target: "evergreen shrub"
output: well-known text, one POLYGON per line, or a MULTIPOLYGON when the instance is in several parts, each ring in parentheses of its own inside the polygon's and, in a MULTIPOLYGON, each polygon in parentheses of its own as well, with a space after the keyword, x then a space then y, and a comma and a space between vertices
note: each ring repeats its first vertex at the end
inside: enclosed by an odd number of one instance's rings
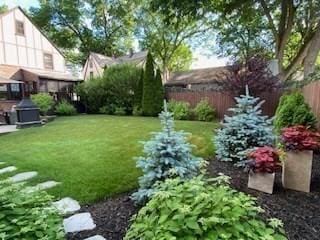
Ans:
POLYGON ((65 239, 62 223, 63 219, 58 213, 56 209, 52 207, 52 203, 53 197, 43 191, 29 192, 24 191, 25 185, 20 183, 18 184, 13 184, 10 182, 4 181, 0 181, 0 239, 4 240, 15 239, 38 239, 42 240, 49 239, 61 240, 65 239))
POLYGON ((171 100, 168 104, 168 112, 169 110, 172 114, 173 112, 174 119, 179 120, 186 120, 190 118, 191 113, 190 109, 190 105, 188 102, 171 100))
POLYGON ((217 158, 222 161, 232 161, 236 163, 236 165, 245 166, 245 162, 247 158, 248 151, 256 147, 269 146, 273 146, 275 139, 273 132, 272 119, 262 115, 261 106, 264 102, 259 99, 249 95, 249 91, 247 88, 246 94, 235 98, 236 102, 235 107, 228 110, 232 112, 232 116, 225 116, 224 120, 222 123, 222 128, 218 130, 214 140, 217 158))
POLYGON ((213 121, 215 112, 214 108, 211 107, 208 101, 208 99, 203 99, 197 104, 194 110, 195 116, 196 114, 196 119, 200 121, 205 121, 210 122, 208 121, 213 121))
POLYGON ((283 240, 287 239, 284 234, 283 225, 281 221, 277 219, 270 219, 265 222, 259 214, 264 211, 257 206, 254 198, 244 193, 236 191, 229 187, 227 176, 221 176, 214 179, 207 180, 201 177, 194 178, 190 180, 174 179, 169 179, 157 187, 157 191, 149 202, 133 217, 131 225, 124 239, 129 240, 146 239, 150 240, 167 239, 185 240, 190 239, 205 239, 256 240, 260 239, 271 240, 283 240))
POLYGON ((137 167, 141 169, 143 174, 139 179, 139 190, 131 196, 137 204, 143 204, 151 197, 155 190, 155 184, 159 181, 163 181, 168 178, 173 178, 177 177, 186 178, 190 178, 196 176, 199 172, 204 162, 202 158, 195 157, 192 153, 193 146, 186 141, 187 134, 181 131, 174 131, 174 122, 172 114, 166 110, 166 105, 164 110, 160 115, 161 122, 163 126, 162 131, 155 134, 152 139, 144 143, 144 150, 145 156, 137 158, 137 167))
POLYGON ((303 94, 299 92, 294 92, 294 93, 283 95, 280 99, 278 107, 276 111, 275 126, 278 133, 283 128, 292 126, 297 125, 301 125, 313 128, 313 130, 316 126, 316 119, 314 115, 311 110, 310 106, 305 102, 303 94))

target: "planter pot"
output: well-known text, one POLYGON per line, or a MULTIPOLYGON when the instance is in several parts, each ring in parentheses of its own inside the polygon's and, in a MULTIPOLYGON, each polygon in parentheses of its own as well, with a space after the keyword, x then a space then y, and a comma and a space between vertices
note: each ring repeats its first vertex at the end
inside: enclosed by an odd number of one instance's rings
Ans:
POLYGON ((267 193, 272 194, 273 192, 274 181, 275 177, 275 173, 255 173, 252 171, 249 172, 248 188, 249 188, 261 191, 267 193))
POLYGON ((286 153, 286 158, 283 164, 282 181, 284 188, 305 192, 310 192, 311 175, 312 169, 313 151, 307 150, 309 151, 290 151, 286 153))

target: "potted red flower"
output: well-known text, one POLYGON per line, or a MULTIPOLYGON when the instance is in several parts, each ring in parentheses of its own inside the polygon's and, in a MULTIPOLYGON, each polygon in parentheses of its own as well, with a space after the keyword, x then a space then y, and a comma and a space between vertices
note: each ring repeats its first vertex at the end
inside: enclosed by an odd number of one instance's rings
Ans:
POLYGON ((286 152, 286 157, 283 163, 282 181, 284 187, 289 189, 306 192, 310 192, 311 175, 312 169, 313 151, 320 147, 320 134, 316 132, 311 131, 304 126, 299 125, 297 126, 289 127, 282 130, 281 138, 284 148, 286 152))
POLYGON ((248 187, 257 190, 271 194, 273 193, 273 189, 275 176, 276 171, 281 168, 280 160, 278 151, 271 147, 265 146, 263 147, 259 147, 254 149, 253 151, 249 153, 249 160, 247 163, 247 167, 249 170, 249 174, 248 187))

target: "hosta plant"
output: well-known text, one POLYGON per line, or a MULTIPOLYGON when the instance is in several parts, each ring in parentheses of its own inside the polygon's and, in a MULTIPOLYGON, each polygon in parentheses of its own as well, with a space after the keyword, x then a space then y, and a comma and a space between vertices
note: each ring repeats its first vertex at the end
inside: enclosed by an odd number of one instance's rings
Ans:
POLYGON ((208 180, 202 177, 194 178, 190 180, 174 179, 169 179, 160 185, 157 191, 147 205, 140 210, 137 215, 133 217, 131 225, 124 239, 127 240, 158 240, 163 239, 188 240, 205 239, 256 240, 260 239, 271 240, 282 240, 287 239, 284 235, 282 228, 282 223, 277 220, 273 219, 266 222, 261 218, 260 214, 263 210, 256 205, 254 198, 244 193, 236 191, 229 187, 226 176, 221 176, 217 178, 208 180))
POLYGON ((249 153, 248 158, 250 159, 248 162, 248 169, 249 169, 256 173, 274 173, 281 167, 279 154, 277 150, 271 147, 265 146, 264 147, 260 147, 256 148, 251 152, 249 153))
POLYGON ((15 184, 5 181, 0 181, 0 240, 18 239, 25 240, 29 239, 46 240, 60 240, 65 239, 62 224, 62 217, 58 214, 56 209, 52 207, 52 202, 53 198, 45 192, 41 191, 32 193, 24 191, 24 184, 15 184))
POLYGON ((300 151, 305 150, 316 150, 320 148, 320 133, 309 130, 307 127, 301 125, 297 125, 297 126, 290 127, 282 129, 281 140, 281 141, 284 146, 286 150, 296 150, 300 151))
POLYGON ((163 128, 161 132, 156 133, 152 139, 144 143, 144 150, 145 156, 139 157, 137 160, 137 167, 141 169, 143 174, 139 179, 139 190, 131 196, 137 204, 142 204, 148 200, 151 197, 155 190, 155 183, 159 181, 163 181, 168 178, 173 178, 177 177, 186 178, 192 178, 198 174, 204 162, 202 158, 195 157, 192 153, 193 146, 187 142, 187 134, 181 131, 174 131, 174 122, 172 113, 168 112, 165 104, 164 110, 160 115, 160 117, 163 128))

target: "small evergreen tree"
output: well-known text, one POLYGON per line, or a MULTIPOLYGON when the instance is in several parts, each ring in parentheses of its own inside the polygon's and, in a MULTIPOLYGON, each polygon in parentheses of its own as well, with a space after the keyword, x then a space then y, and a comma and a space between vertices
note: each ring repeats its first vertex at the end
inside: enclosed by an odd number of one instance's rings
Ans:
POLYGON ((231 116, 225 116, 224 121, 222 124, 222 128, 218 130, 217 134, 214 140, 214 142, 216 149, 217 158, 222 161, 234 161, 239 166, 244 166, 244 162, 247 157, 247 150, 261 146, 273 146, 275 138, 273 134, 272 122, 273 121, 266 116, 261 116, 261 106, 265 101, 259 101, 259 98, 255 98, 249 95, 248 87, 246 87, 246 94, 235 98, 236 102, 236 107, 228 109, 234 114, 231 116))
POLYGON ((155 90, 154 105, 154 109, 157 114, 161 112, 164 98, 164 88, 162 82, 161 72, 160 69, 157 69, 156 73, 155 82, 155 90))
POLYGON ((288 95, 283 95, 280 99, 278 107, 276 112, 275 125, 277 132, 280 132, 282 128, 291 126, 296 125, 301 125, 313 128, 317 127, 316 126, 316 118, 312 112, 310 106, 305 102, 303 94, 299 92, 295 92, 288 95))
POLYGON ((162 131, 155 134, 153 138, 147 142, 144 142, 144 149, 145 157, 139 157, 137 160, 137 167, 142 170, 143 174, 139 179, 139 183, 140 187, 138 191, 131 196, 137 203, 142 204, 155 192, 155 183, 158 181, 163 181, 168 178, 173 178, 177 177, 186 178, 190 178, 197 175, 203 162, 203 159, 195 157, 192 153, 192 145, 186 141, 186 133, 174 130, 174 122, 172 113, 168 112, 165 104, 164 110, 160 115, 161 122, 163 126, 162 131))

